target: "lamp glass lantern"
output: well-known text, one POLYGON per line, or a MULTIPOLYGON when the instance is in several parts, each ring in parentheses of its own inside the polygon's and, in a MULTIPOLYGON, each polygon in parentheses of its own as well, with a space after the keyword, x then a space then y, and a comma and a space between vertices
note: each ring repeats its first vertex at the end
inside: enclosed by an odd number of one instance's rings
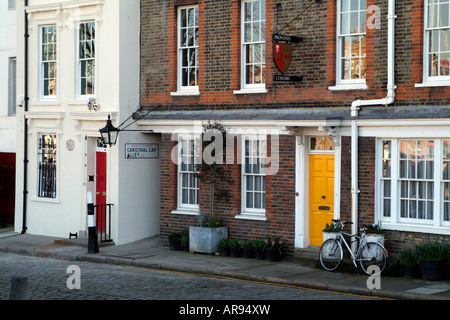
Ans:
POLYGON ((100 133, 104 144, 106 145, 113 146, 116 144, 118 136, 120 129, 117 128, 112 125, 111 117, 109 114, 108 117, 107 123, 105 127, 99 130, 100 133))

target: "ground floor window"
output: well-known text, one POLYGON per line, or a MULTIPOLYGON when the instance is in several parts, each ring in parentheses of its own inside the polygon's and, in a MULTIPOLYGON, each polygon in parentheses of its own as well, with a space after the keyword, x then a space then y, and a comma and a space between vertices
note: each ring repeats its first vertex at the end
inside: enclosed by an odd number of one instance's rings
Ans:
POLYGON ((408 225, 422 225, 434 227, 450 226, 450 176, 448 167, 450 160, 450 139, 381 139, 378 145, 379 159, 378 168, 378 186, 377 191, 379 207, 378 213, 381 220, 390 223, 402 223, 408 225))
POLYGON ((178 208, 198 210, 199 206, 199 180, 197 175, 198 171, 198 166, 196 163, 196 140, 192 139, 180 138, 178 146, 178 156, 179 154, 178 163, 178 208))
POLYGON ((266 140, 260 139, 244 139, 243 145, 244 149, 243 156, 244 156, 242 170, 242 208, 243 212, 264 215, 266 206, 266 174, 265 170, 267 145, 266 140))
POLYGON ((56 198, 56 176, 57 156, 56 152, 57 148, 57 142, 56 135, 52 134, 41 134, 38 143, 38 159, 39 163, 38 168, 38 197, 43 198, 56 198))

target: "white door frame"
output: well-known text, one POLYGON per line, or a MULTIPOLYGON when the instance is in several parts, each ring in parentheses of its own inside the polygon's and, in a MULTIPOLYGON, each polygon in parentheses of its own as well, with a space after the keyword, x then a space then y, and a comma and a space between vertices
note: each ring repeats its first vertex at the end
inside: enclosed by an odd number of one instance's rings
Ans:
POLYGON ((315 130, 305 130, 305 132, 296 135, 295 160, 295 227, 294 248, 306 248, 310 246, 309 231, 309 154, 310 156, 309 145, 310 137, 327 135, 323 132, 324 131, 329 135, 335 136, 335 148, 334 152, 335 158, 334 200, 334 218, 340 217, 341 171, 341 138, 337 131, 326 128, 323 129, 319 128, 315 130))

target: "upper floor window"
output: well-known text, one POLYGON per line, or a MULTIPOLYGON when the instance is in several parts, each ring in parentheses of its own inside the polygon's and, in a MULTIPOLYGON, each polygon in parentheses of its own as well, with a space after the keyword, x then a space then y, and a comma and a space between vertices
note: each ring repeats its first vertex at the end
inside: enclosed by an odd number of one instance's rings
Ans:
POLYGON ((56 25, 50 25, 41 27, 41 37, 40 41, 41 45, 40 56, 40 68, 41 98, 55 98, 57 91, 56 84, 57 76, 57 40, 56 25))
POLYGON ((96 27, 95 22, 85 22, 80 24, 79 28, 78 37, 78 97, 88 97, 95 94, 95 69, 96 51, 95 47, 96 31, 96 27))
POLYGON ((180 7, 178 11, 178 70, 177 75, 178 91, 187 91, 198 92, 199 47, 199 15, 198 6, 190 6, 188 7, 180 7))
POLYGON ((9 61, 9 71, 8 92, 8 116, 12 116, 16 115, 16 66, 16 58, 10 58, 9 61))
POLYGON ((241 39, 242 64, 241 77, 242 89, 251 88, 265 88, 265 39, 266 19, 265 0, 246 0, 242 2, 242 18, 241 26, 242 34, 241 39))
POLYGON ((449 44, 450 36, 450 8, 449 10, 450 0, 426 0, 425 13, 425 29, 424 50, 425 54, 424 61, 424 75, 425 81, 442 80, 450 80, 450 74, 449 70, 450 60, 450 48, 449 44))
POLYGON ((337 84, 365 83, 366 75, 366 17, 367 13, 366 8, 366 0, 338 0, 338 30, 337 53, 337 84))

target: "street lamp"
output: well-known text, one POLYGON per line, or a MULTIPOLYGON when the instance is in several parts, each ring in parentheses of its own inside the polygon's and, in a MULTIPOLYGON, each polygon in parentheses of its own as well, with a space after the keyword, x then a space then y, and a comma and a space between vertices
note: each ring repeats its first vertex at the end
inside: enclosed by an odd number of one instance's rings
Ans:
POLYGON ((135 116, 141 109, 141 107, 121 124, 117 128, 112 125, 110 114, 108 117, 107 123, 105 127, 99 130, 102 139, 104 144, 111 147, 116 144, 119 133, 122 131, 152 132, 154 131, 148 130, 127 130, 127 128, 137 121, 143 118, 153 111, 159 108, 161 106, 159 105, 151 109, 147 112, 135 120, 131 123, 122 128, 121 128, 127 121, 135 116))
POLYGON ((120 131, 121 130, 113 126, 111 121, 111 117, 109 114, 108 117, 107 123, 105 127, 99 130, 100 133, 104 144, 107 145, 111 147, 115 145, 117 141, 118 135, 120 131))

